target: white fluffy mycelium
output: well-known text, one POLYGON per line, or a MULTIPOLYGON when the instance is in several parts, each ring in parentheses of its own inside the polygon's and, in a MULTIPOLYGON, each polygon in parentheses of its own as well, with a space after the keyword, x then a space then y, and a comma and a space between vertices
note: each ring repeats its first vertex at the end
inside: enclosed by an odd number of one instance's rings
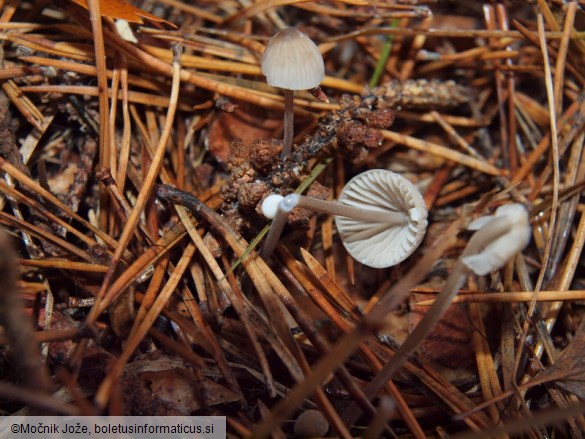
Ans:
POLYGON ((289 28, 281 31, 274 35, 269 42, 262 57, 261 66, 262 72, 266 77, 268 85, 290 90, 306 90, 318 87, 325 75, 323 58, 317 46, 307 35, 293 28, 289 28))

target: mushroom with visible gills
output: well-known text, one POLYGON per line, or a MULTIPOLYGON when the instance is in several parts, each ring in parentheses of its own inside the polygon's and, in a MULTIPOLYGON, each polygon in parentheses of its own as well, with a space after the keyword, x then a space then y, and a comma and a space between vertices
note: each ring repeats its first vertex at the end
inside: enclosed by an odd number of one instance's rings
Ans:
MULTIPOLYGON (((424 315, 422 319, 389 361, 383 367, 365 389, 366 396, 372 398, 394 375, 438 323, 455 297, 470 271, 478 275, 485 275, 504 266, 526 247, 530 240, 531 230, 528 211, 523 205, 513 203, 498 207, 493 215, 478 218, 470 224, 469 228, 476 231, 467 244, 441 291, 436 298, 432 306, 424 315)), ((370 319, 375 320, 379 316, 373 317, 370 313, 370 319)))
POLYGON ((262 72, 266 77, 268 85, 284 89, 284 99, 285 103, 284 114, 284 145, 282 155, 283 159, 287 158, 292 150, 294 113, 293 108, 293 96, 294 90, 309 90, 318 86, 325 76, 323 58, 317 46, 307 35, 293 28, 287 28, 274 35, 269 42, 262 56, 261 65, 262 72))
POLYGON ((422 195, 410 181, 396 173, 386 170, 377 169, 364 172, 351 179, 344 188, 338 201, 325 201, 297 194, 291 194, 285 197, 278 195, 270 195, 263 202, 262 209, 265 216, 274 219, 263 247, 260 253, 263 258, 268 258, 276 246, 289 214, 293 208, 298 207, 335 215, 338 232, 346 249, 351 256, 363 264, 375 268, 384 268, 398 264, 412 254, 422 241, 427 227, 427 212, 422 195))
POLYGON ((530 239, 531 231, 527 209, 521 204, 512 203, 498 207, 493 215, 481 217, 469 223, 468 229, 476 231, 482 230, 482 234, 488 235, 476 245, 481 251, 471 254, 472 250, 465 252, 461 259, 463 264, 477 275, 485 275, 503 266, 517 254, 525 248, 530 239))

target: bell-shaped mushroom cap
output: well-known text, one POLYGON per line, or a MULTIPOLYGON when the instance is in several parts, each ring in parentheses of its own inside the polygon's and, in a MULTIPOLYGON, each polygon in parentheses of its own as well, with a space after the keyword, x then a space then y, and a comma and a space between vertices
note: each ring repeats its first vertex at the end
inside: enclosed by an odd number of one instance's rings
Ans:
POLYGON ((531 230, 528 211, 522 204, 513 203, 500 206, 496 209, 495 214, 478 218, 469 225, 467 229, 483 231, 486 238, 481 252, 468 256, 462 257, 462 262, 477 275, 488 275, 491 271, 499 269, 526 247, 530 240, 531 230))
POLYGON ((375 268, 384 268, 398 264, 412 254, 422 241, 427 227, 427 212, 423 198, 420 192, 410 181, 398 174, 387 170, 377 169, 361 173, 348 182, 344 188, 339 198, 340 203, 368 210, 404 213, 404 224, 373 222, 366 222, 336 215, 336 226, 346 249, 353 258, 365 265, 375 268))
POLYGON ((269 42, 262 57, 261 65, 262 73, 266 76, 268 85, 290 90, 307 90, 317 87, 324 78, 324 64, 322 56, 317 46, 307 35, 293 28, 289 28, 281 31, 274 35, 269 42))

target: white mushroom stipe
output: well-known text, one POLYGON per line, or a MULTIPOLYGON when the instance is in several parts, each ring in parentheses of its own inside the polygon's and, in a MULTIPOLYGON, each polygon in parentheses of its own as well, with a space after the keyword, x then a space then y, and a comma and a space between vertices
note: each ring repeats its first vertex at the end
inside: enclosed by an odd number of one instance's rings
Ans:
POLYGON ((261 208, 264 216, 269 219, 273 219, 276 215, 278 207, 278 204, 282 201, 284 197, 280 195, 275 194, 271 194, 265 198, 262 204, 261 208))
POLYGON ((273 206, 273 202, 277 200, 276 198, 268 199, 272 196, 267 196, 262 205, 262 211, 264 212, 266 203, 266 209, 273 220, 263 245, 260 251, 260 255, 263 259, 267 259, 271 255, 275 248, 285 226, 289 214, 296 204, 294 196, 292 199, 290 194, 287 197, 281 198, 276 207, 276 212, 271 212, 273 206), (294 202, 291 204, 291 199, 294 202))

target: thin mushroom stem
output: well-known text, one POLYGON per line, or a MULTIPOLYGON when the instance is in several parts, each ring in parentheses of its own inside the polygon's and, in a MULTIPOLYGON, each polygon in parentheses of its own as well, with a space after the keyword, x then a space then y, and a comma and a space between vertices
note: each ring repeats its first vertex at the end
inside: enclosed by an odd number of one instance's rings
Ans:
POLYGON ((283 210, 281 203, 279 205, 264 243, 260 251, 260 255, 263 259, 267 259, 273 252, 276 246, 288 219, 288 216, 292 209, 286 210, 286 206, 283 210))
MULTIPOLYGON (((394 375, 432 330, 440 320, 452 302, 455 296, 464 282, 469 270, 462 260, 467 256, 478 253, 491 242, 510 232, 510 222, 505 218, 495 218, 489 225, 479 230, 473 235, 462 253, 446 283, 430 309, 396 352, 392 358, 368 385, 365 390, 366 396, 371 400, 381 389, 385 383, 392 379, 394 375)), ((367 319, 371 321, 381 321, 386 317, 386 312, 379 312, 375 309, 367 319)))
POLYGON ((285 159, 292 153, 292 149, 294 126, 294 90, 284 89, 284 99, 285 103, 284 110, 284 141, 283 150, 281 154, 281 159, 285 159))
POLYGON ((265 259, 269 257, 272 253, 277 244, 286 223, 289 213, 296 207, 304 208, 323 213, 376 223, 401 225, 407 222, 408 218, 405 214, 398 212, 378 211, 359 208, 332 201, 326 201, 297 194, 290 194, 282 199, 279 203, 275 216, 264 244, 260 252, 261 257, 265 259))
POLYGON ((281 202, 285 203, 289 200, 297 199, 295 206, 333 215, 340 216, 376 223, 392 224, 401 225, 406 223, 408 219, 406 215, 400 212, 378 211, 360 208, 333 201, 327 201, 305 196, 293 194, 287 197, 281 202))

